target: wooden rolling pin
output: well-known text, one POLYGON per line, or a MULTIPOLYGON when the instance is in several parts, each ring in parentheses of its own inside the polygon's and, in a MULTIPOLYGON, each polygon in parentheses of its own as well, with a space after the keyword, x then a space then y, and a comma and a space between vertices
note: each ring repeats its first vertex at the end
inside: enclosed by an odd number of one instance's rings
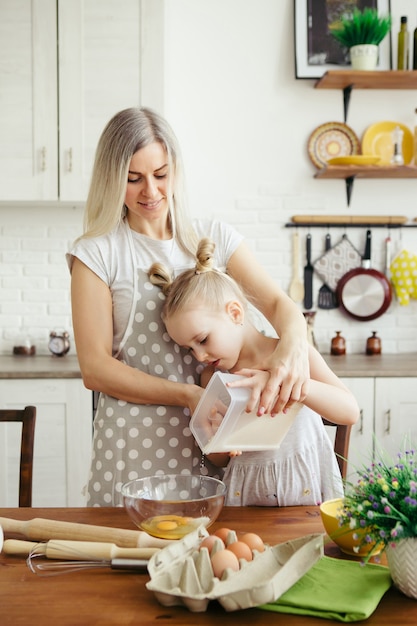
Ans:
POLYGON ((88 559, 93 560, 132 559, 150 559, 155 553, 159 551, 159 548, 121 548, 113 543, 81 541, 57 540, 50 540, 45 543, 40 543, 21 540, 7 539, 3 545, 3 552, 7 554, 21 555, 28 556, 32 551, 36 549, 36 554, 41 554, 50 559, 65 559, 79 561, 88 559))
POLYGON ((23 534, 26 538, 38 541, 47 541, 51 539, 77 540, 97 542, 108 542, 113 543, 120 547, 133 548, 161 548, 173 542, 172 541, 153 537, 142 531, 136 531, 85 524, 52 520, 40 518, 24 521, 0 517, 0 525, 5 533, 16 533, 23 534))

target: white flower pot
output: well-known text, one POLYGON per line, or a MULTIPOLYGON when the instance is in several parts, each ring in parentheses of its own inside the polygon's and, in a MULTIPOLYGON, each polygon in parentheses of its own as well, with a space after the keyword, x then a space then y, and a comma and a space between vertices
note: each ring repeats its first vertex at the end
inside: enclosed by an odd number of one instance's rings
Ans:
POLYGON ((350 48, 350 56, 352 68, 356 70, 375 70, 377 65, 378 55, 378 46, 370 44, 364 44, 360 45, 354 46, 350 48))
POLYGON ((396 587, 403 593, 409 597, 417 599, 417 570, 416 566, 417 558, 417 538, 402 539, 395 544, 396 547, 386 546, 386 554, 391 576, 396 587))

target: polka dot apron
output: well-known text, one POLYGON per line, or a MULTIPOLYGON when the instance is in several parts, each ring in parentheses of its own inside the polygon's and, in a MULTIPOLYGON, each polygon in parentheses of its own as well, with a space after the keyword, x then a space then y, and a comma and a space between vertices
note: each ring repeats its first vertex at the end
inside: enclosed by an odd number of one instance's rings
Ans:
MULTIPOLYGON (((208 474, 219 477, 219 470, 203 459, 189 428, 189 410, 178 406, 152 405, 138 405, 119 400, 102 393, 99 398, 94 424, 93 450, 87 497, 87 506, 123 506, 120 490, 122 484, 139 477, 158 474, 177 473, 187 474, 196 473, 208 474)), ((178 382, 198 383, 197 363, 192 357, 171 340, 160 317, 164 297, 160 289, 150 283, 147 272, 137 266, 136 255, 131 233, 129 228, 129 241, 135 279, 130 317, 117 359, 152 375, 178 382)))

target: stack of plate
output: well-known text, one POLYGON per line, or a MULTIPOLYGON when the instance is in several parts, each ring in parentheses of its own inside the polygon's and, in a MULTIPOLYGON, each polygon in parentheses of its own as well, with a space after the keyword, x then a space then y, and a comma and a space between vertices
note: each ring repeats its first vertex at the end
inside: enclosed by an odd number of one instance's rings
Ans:
POLYGON ((311 134, 308 141, 308 154, 315 167, 322 168, 328 165, 390 165, 394 151, 393 132, 397 126, 403 131, 403 139, 402 148, 404 164, 409 164, 413 161, 414 153, 414 140, 413 135, 409 128, 400 122, 382 121, 369 126, 366 130, 361 142, 355 133, 348 125, 338 122, 330 122, 319 126, 311 134))

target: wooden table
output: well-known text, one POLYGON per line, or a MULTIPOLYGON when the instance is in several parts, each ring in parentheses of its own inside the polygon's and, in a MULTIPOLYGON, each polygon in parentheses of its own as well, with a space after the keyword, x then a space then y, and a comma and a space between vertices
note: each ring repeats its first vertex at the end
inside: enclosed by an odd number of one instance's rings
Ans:
MULTIPOLYGON (((4 626, 42 626, 49 623, 58 626, 120 626, 131 624, 136 626, 159 625, 175 626, 216 624, 242 624, 301 626, 336 624, 340 622, 309 617, 273 613, 255 609, 227 613, 217 602, 210 602, 207 612, 195 614, 182 607, 163 607, 156 600, 153 593, 145 588, 145 584, 149 579, 149 574, 116 570, 108 568, 79 571, 51 577, 40 577, 29 570, 24 557, 0 554, 0 594, 1 612, 0 623, 4 626)), ((280 508, 226 507, 211 530, 224 526, 240 531, 253 531, 258 533, 266 543, 272 545, 312 533, 324 531, 318 508, 313 506, 280 508)), ((65 508, 44 509, 6 508, 0 510, 0 516, 23 520, 39 517, 57 520, 131 529, 135 529, 123 508, 65 508)), ((417 602, 408 598, 392 587, 384 596, 377 609, 367 622, 370 626, 415 625, 417 621, 417 602)), ((343 556, 334 544, 326 542, 325 553, 331 556, 343 556)), ((24 538, 15 534, 13 538, 24 538)))

